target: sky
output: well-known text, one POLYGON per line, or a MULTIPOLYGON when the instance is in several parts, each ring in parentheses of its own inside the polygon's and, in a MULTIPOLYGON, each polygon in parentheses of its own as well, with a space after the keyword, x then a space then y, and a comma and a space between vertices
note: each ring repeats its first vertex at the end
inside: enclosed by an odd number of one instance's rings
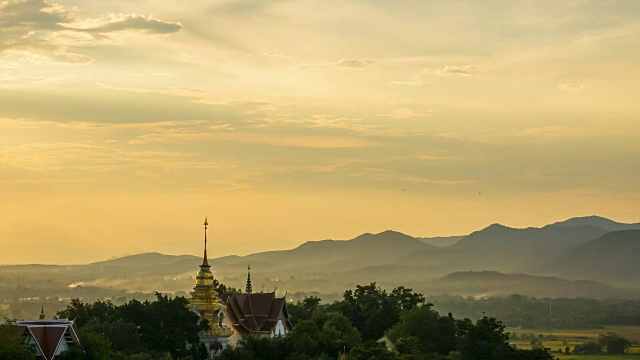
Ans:
POLYGON ((390 229, 419 237, 467 234, 496 222, 513 227, 539 226, 577 216, 600 215, 621 222, 640 222, 640 1, 538 1, 222 0, 194 1, 0 0, 0 263, 86 263, 135 253, 201 254, 204 216, 208 216, 209 257, 291 248, 308 240, 343 239, 390 229))

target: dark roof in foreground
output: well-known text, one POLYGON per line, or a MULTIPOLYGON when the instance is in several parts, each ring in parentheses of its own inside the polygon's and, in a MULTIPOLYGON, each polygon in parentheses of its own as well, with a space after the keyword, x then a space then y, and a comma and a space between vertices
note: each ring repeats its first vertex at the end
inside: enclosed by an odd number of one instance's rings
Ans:
POLYGON ((284 316, 286 324, 291 330, 292 326, 290 322, 285 298, 276 298, 274 292, 269 293, 248 293, 223 294, 222 301, 227 305, 227 314, 231 320, 235 328, 241 332, 270 332, 276 325, 281 312, 284 316))

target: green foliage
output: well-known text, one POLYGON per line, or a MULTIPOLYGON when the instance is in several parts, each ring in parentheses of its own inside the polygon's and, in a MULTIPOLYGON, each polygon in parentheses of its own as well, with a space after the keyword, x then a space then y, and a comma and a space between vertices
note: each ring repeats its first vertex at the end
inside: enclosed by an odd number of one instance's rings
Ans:
POLYGON ((202 326, 198 324, 198 316, 188 310, 188 301, 183 297, 171 298, 156 292, 156 300, 140 302, 134 299, 120 306, 115 306, 109 301, 98 301, 92 304, 85 304, 78 299, 73 299, 65 310, 58 312, 58 317, 73 319, 79 328, 78 335, 84 351, 83 356, 78 355, 77 349, 67 355, 72 359, 95 360, 109 359, 136 360, 143 359, 148 355, 155 359, 167 356, 174 359, 186 358, 193 359, 204 359, 198 334, 202 326))
POLYGON ((609 334, 604 335, 600 334, 599 344, 605 349, 608 354, 624 354, 631 346, 631 342, 627 339, 616 334, 611 332, 607 333, 609 334))
POLYGON ((338 311, 345 315, 361 333, 365 339, 376 340, 380 338, 386 330, 397 323, 400 317, 401 310, 406 309, 407 310, 424 303, 424 295, 415 293, 409 288, 400 287, 393 289, 390 294, 379 287, 374 282, 368 285, 357 285, 354 291, 348 290, 344 292, 342 301, 335 303, 328 309, 338 311))
POLYGON ((416 355, 436 353, 444 355, 455 349, 457 344, 456 335, 457 331, 453 317, 440 317, 438 313, 431 309, 432 304, 428 304, 420 307, 416 306, 407 311, 403 312, 399 323, 392 327, 388 332, 388 337, 397 344, 399 353, 412 354, 416 355))
MULTIPOLYGON (((219 360, 268 360, 275 359, 308 360, 336 359, 345 348, 349 359, 396 360, 552 360, 546 350, 539 345, 533 350, 516 350, 508 345, 509 334, 504 332, 504 325, 494 318, 483 317, 475 323, 468 319, 455 319, 451 313, 444 317, 434 310, 432 304, 425 304, 424 296, 404 287, 395 288, 389 293, 372 283, 345 292, 342 300, 326 305, 317 297, 308 297, 287 307, 295 325, 293 331, 286 337, 245 337, 238 347, 222 351, 219 360), (376 341, 386 333, 395 344, 397 351, 389 351, 383 343, 376 341)), ((157 293, 155 301, 130 301, 118 307, 109 301, 99 301, 88 305, 75 298, 66 309, 57 313, 61 317, 75 319, 83 347, 74 347, 63 356, 61 360, 144 360, 157 359, 204 360, 203 345, 199 343, 198 332, 210 324, 199 322, 197 316, 188 310, 188 301, 182 297, 171 298, 157 293)), ((521 334, 522 338, 540 339, 532 334, 521 334)), ((603 336, 602 341, 615 338, 603 336)))
POLYGON ((434 304, 434 308, 441 312, 452 312, 461 317, 476 318, 482 317, 484 312, 502 320, 505 325, 510 327, 541 328, 571 328, 576 329, 597 328, 603 325, 635 325, 640 324, 640 300, 636 299, 628 300, 612 299, 602 300, 590 298, 572 298, 542 299, 523 295, 516 294, 508 296, 477 299, 470 297, 465 297, 449 295, 433 296, 426 300, 434 304))
POLYGON ((319 308, 321 299, 314 296, 309 297, 305 297, 302 301, 299 301, 294 304, 290 304, 287 306, 290 316, 292 324, 295 326, 298 321, 310 319, 315 310, 319 308))
POLYGON ((467 330, 467 332, 460 340, 460 350, 464 359, 475 360, 489 360, 505 358, 507 354, 513 352, 513 348, 510 347, 508 343, 509 338, 508 333, 504 332, 504 325, 499 321, 494 318, 489 318, 485 316, 477 321, 475 325, 467 330))
POLYGON ((600 354, 602 351, 602 345, 596 342, 592 341, 587 341, 589 342, 585 342, 582 344, 576 345, 573 352, 574 354, 589 355, 600 354))
POLYGON ((20 329, 16 326, 10 325, 0 325, 0 360, 29 360, 33 359, 33 352, 25 343, 23 338, 20 333, 20 329))

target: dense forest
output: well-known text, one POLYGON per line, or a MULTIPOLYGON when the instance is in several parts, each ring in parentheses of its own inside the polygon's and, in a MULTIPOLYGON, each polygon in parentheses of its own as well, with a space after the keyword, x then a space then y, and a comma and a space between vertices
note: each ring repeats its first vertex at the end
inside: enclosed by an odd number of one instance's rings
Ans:
MULTIPOLYGON (((309 297, 288 306, 294 328, 290 335, 280 338, 245 338, 236 348, 224 350, 219 359, 337 359, 344 350, 348 359, 454 359, 458 360, 507 359, 533 359, 548 360, 553 358, 542 346, 529 350, 516 349, 508 344, 509 336, 503 323, 495 318, 485 316, 474 322, 468 318, 456 319, 452 314, 440 315, 422 295, 402 286, 388 292, 374 283, 367 285, 358 285, 352 290, 345 291, 342 300, 323 305, 319 297, 309 297), (388 342, 378 341, 385 336, 388 342)), ((206 350, 198 339, 198 333, 208 325, 198 323, 198 317, 188 309, 188 300, 183 297, 171 297, 157 293, 154 301, 131 300, 121 305, 114 305, 110 300, 85 303, 75 298, 64 310, 57 312, 57 318, 74 319, 83 348, 75 347, 56 359, 62 360, 136 360, 169 359, 198 360, 206 358, 206 350)))
POLYGON ((538 298, 515 294, 503 297, 476 298, 451 295, 444 295, 429 297, 427 301, 434 304, 434 309, 443 312, 451 312, 461 317, 477 319, 485 315, 501 319, 506 326, 511 327, 543 328, 547 327, 554 328, 579 329, 586 328, 599 328, 605 325, 640 325, 640 299, 605 299, 583 298, 538 298))

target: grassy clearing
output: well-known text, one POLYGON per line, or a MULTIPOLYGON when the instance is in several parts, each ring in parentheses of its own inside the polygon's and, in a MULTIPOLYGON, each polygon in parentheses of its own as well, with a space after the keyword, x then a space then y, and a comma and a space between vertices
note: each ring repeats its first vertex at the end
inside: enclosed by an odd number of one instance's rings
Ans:
POLYGON ((601 329, 581 329, 577 330, 569 329, 545 329, 507 328, 506 331, 518 337, 509 342, 521 349, 530 349, 530 334, 532 334, 541 341, 546 348, 549 348, 555 357, 561 360, 605 360, 640 359, 640 326, 606 326, 601 329), (567 346, 572 352, 575 346, 588 341, 597 341, 600 334, 605 334, 609 332, 613 332, 630 340, 633 344, 626 355, 584 355, 562 354, 555 352, 561 349, 563 352, 567 346), (522 338, 526 333, 527 339, 522 338))
POLYGON ((553 354, 557 359, 562 360, 623 360, 640 359, 640 354, 613 355, 571 355, 557 354, 553 354))

